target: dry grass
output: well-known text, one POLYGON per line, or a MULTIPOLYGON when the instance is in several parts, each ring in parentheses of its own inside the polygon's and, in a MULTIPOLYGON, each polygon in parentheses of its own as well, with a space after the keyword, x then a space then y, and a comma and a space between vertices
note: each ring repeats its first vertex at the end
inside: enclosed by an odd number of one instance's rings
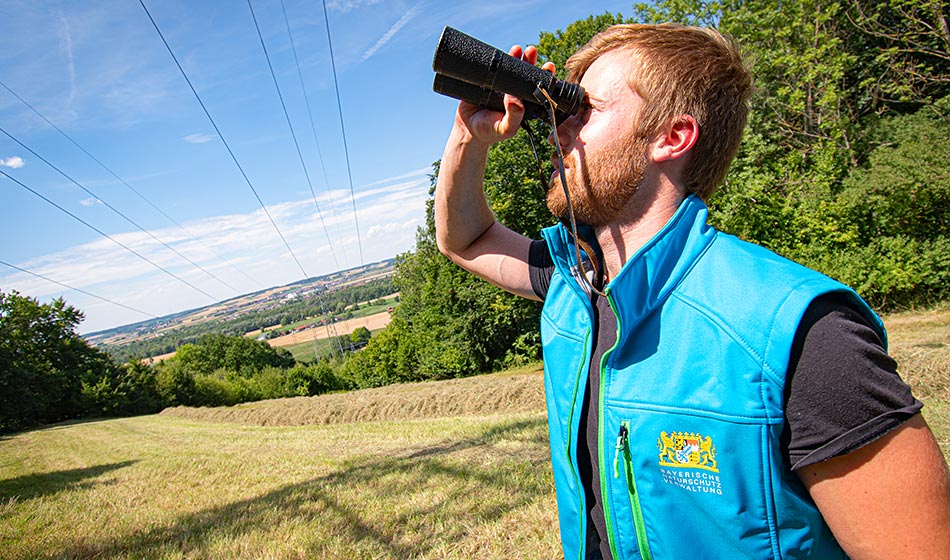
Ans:
POLYGON ((299 558, 352 559, 519 558, 557 558, 559 549, 544 414, 532 414, 296 427, 263 427, 193 421, 164 415, 75 424, 25 433, 0 441, 0 558, 10 560, 159 558, 295 559, 299 558))
POLYGON ((335 322, 330 329, 324 326, 282 336, 267 341, 270 346, 279 347, 293 345, 336 336, 348 335, 360 327, 364 327, 371 331, 381 330, 391 321, 391 314, 385 311, 374 314, 335 322))
POLYGON ((912 388, 915 394, 925 405, 923 413, 935 434, 946 459, 950 462, 950 307, 944 306, 933 310, 908 312, 890 315, 884 318, 888 331, 890 352, 898 362, 901 376, 912 388))
POLYGON ((313 397, 299 397, 242 404, 231 407, 207 408, 178 407, 166 409, 162 414, 176 417, 264 426, 326 424, 399 420, 544 411, 544 400, 541 365, 536 365, 503 373, 467 378, 421 383, 400 384, 354 392, 322 395, 313 397))

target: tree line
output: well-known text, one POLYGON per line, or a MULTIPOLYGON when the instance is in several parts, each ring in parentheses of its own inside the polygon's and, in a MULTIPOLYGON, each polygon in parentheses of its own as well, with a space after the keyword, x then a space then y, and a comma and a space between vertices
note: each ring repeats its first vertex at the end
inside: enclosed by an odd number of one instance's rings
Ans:
MULTIPOLYGON (((672 21, 716 27, 738 40, 752 69, 756 87, 742 146, 721 189, 710 201, 710 219, 717 228, 759 244, 853 286, 878 312, 934 304, 950 298, 950 110, 950 37, 943 5, 939 0, 722 0, 664 0, 634 6, 631 17, 606 13, 575 22, 562 30, 541 33, 537 43, 543 59, 554 61, 562 75, 566 58, 597 32, 615 23, 672 21)), ((434 163, 425 224, 417 230, 415 249, 398 257, 390 291, 401 292, 390 323, 357 352, 300 365, 264 343, 227 335, 227 322, 212 333, 192 333, 173 359, 153 366, 135 359, 119 365, 74 334, 82 313, 59 300, 45 306, 17 294, 0 295, 0 431, 87 414, 135 414, 174 404, 205 405, 384 385, 388 383, 467 376, 539 360, 540 304, 505 293, 459 269, 440 254, 435 244, 432 199, 440 166, 434 163), (12 318, 26 313, 35 323, 21 324, 12 318)), ((544 205, 544 177, 550 176, 550 146, 543 140, 551 132, 536 122, 528 125, 532 132, 492 147, 486 166, 485 191, 497 218, 512 229, 533 238, 554 221, 544 205)))
POLYGON ((154 413, 168 406, 227 406, 249 401, 298 396, 310 396, 358 387, 357 382, 344 376, 341 366, 347 354, 366 345, 372 334, 366 327, 358 328, 331 346, 344 350, 301 364, 285 349, 273 347, 254 338, 206 332, 195 342, 180 346, 174 356, 157 364, 137 357, 120 364, 104 350, 91 345, 75 331, 84 314, 60 298, 45 304, 15 291, 0 292, 0 434, 37 425, 84 417, 121 416, 154 413))

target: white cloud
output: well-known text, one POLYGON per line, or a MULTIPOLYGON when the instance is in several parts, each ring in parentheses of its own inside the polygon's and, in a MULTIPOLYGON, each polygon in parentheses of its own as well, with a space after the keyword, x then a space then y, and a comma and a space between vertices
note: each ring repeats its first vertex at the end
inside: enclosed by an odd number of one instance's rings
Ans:
POLYGON ((371 238, 381 236, 403 233, 408 230, 414 232, 421 222, 416 217, 401 223, 390 223, 371 226, 367 233, 367 237, 371 238))
POLYGON ((343 14, 347 13, 350 11, 377 4, 383 1, 381 0, 332 0, 327 3, 327 10, 343 14))
POLYGON ((0 157, 0 166, 8 167, 15 169, 23 167, 25 163, 23 159, 17 156, 12 156, 4 159, 0 157))
POLYGON ((194 134, 190 134, 182 138, 187 143, 195 144, 199 144, 206 143, 216 138, 216 135, 205 133, 196 133, 194 134))
POLYGON ((374 45, 362 55, 361 62, 366 60, 372 56, 385 45, 410 21, 421 11, 421 7, 425 0, 415 5, 398 20, 374 45))
POLYGON ((80 200, 80 204, 85 207, 89 207, 93 206, 97 204, 103 204, 103 202, 97 198, 91 197, 84 199, 80 200))
POLYGON ((58 17, 60 24, 60 39, 61 45, 67 60, 67 70, 69 78, 69 96, 66 104, 71 104, 75 98, 76 92, 76 74, 72 35, 69 22, 63 13, 60 10, 58 17))
MULTIPOLYGON (((416 229, 424 219, 428 180, 420 176, 424 170, 416 170, 357 188, 356 200, 360 231, 358 235, 349 201, 320 221, 311 197, 269 205, 268 209, 308 276, 318 276, 360 264, 382 260, 412 249, 416 229)), ((299 280, 302 273, 262 209, 242 214, 218 215, 185 223, 189 235, 177 227, 155 229, 151 233, 214 275, 246 293, 299 280)), ((159 316, 210 304, 208 298, 108 239, 102 238, 17 264, 23 268, 89 292, 159 316)), ((142 320, 142 316, 121 307, 93 299, 38 278, 0 272, 0 284, 42 299, 63 295, 69 303, 86 312, 86 319, 79 331, 90 332, 142 320)), ((210 275, 194 267, 141 231, 111 233, 112 238, 219 299, 225 299, 236 295, 210 275)), ((322 209, 331 196, 349 199, 347 188, 318 194, 322 209)), ((92 196, 82 204, 97 204, 92 196)))

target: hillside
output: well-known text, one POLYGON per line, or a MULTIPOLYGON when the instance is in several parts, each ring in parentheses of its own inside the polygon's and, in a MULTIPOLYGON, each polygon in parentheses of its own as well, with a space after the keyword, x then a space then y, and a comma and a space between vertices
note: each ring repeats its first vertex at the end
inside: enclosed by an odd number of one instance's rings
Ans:
POLYGON ((545 410, 541 366, 537 365, 507 372, 467 378, 417 383, 408 383, 345 393, 271 400, 214 408, 175 407, 163 410, 162 415, 199 420, 266 426, 351 423, 359 422, 396 421, 414 419, 535 412, 545 410))

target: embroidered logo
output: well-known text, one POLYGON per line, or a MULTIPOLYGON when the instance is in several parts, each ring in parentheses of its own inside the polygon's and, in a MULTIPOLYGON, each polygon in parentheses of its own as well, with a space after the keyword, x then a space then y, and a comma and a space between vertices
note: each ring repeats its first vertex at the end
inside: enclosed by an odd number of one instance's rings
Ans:
POLYGON ((662 432, 657 441, 657 446, 660 451, 659 456, 659 465, 668 467, 701 469, 719 473, 716 457, 716 450, 711 436, 703 437, 700 433, 682 432, 673 432, 669 434, 662 432))

